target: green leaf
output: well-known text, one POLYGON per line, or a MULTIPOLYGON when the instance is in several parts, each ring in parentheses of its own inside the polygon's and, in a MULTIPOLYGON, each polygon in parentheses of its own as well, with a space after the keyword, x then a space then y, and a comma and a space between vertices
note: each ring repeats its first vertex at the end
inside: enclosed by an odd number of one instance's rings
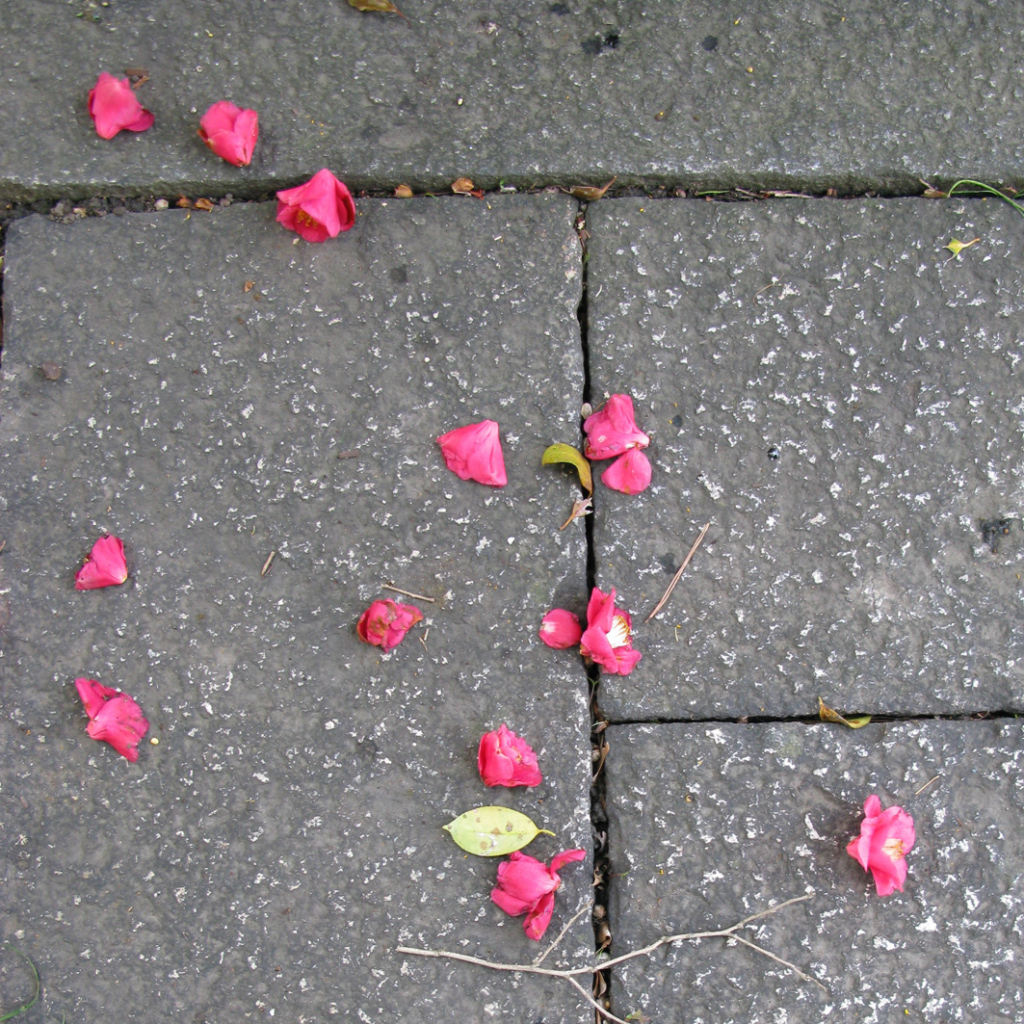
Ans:
POLYGON ((975 238, 967 243, 954 238, 944 247, 951 251, 954 257, 958 256, 962 250, 966 249, 980 241, 980 238, 975 238))
POLYGON ((520 812, 499 806, 484 806, 465 812, 443 827, 449 832, 458 846, 467 852, 475 855, 490 857, 507 855, 526 846, 539 834, 555 835, 554 833, 537 827, 530 818, 520 812))
POLYGON ((544 452, 542 458, 542 464, 547 465, 565 463, 571 464, 577 468, 582 486, 589 496, 593 493, 593 482, 590 464, 580 452, 572 446, 564 443, 557 443, 548 447, 544 452))
POLYGON ((871 716, 867 715, 856 716, 848 718, 843 716, 825 704, 819 696, 819 716, 822 721, 845 725, 852 729, 858 729, 868 724, 871 720, 871 716))
POLYGON ((21 950, 9 943, 2 944, 11 949, 25 960, 32 972, 34 983, 34 992, 30 999, 0 1017, 0 1022, 10 1020, 28 1011, 37 1002, 40 992, 40 979, 33 961, 21 950))

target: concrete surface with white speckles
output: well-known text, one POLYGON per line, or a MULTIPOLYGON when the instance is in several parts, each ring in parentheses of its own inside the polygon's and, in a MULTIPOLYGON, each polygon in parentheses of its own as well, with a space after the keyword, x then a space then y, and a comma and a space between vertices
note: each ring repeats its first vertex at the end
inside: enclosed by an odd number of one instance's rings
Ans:
MULTIPOLYGON (((576 312, 582 276, 573 200, 554 197, 361 203, 354 232, 313 247, 276 225, 273 204, 92 220, 68 227, 28 217, 8 233, 0 439, 5 625, 0 663, 4 937, 31 953, 45 982, 44 1019, 141 1021, 469 1021, 486 1014, 531 1021, 580 1022, 587 1016, 572 990, 394 954, 401 943, 521 960, 538 948, 488 898, 498 862, 464 856, 440 826, 476 804, 508 803, 557 833, 528 848, 536 857, 590 844, 587 678, 579 658, 553 658, 537 637, 538 608, 583 599, 586 547, 582 527, 558 532, 575 491, 567 475, 540 467, 538 451, 577 430, 584 371, 576 312), (136 766, 89 738, 73 680, 84 674, 137 698, 152 726, 136 766), (499 421, 510 481, 502 491, 459 480, 444 467, 435 436, 485 416, 499 421), (476 773, 476 742, 503 721, 535 745, 546 781, 534 791, 485 790, 476 773), (425 620, 388 656, 356 639, 357 617, 388 581, 425 596, 425 620), (81 593, 72 577, 97 535, 107 531, 125 538, 131 577, 124 587, 81 593), (38 371, 49 360, 62 367, 57 382, 38 371)), ((590 894, 590 863, 565 868, 554 923, 559 928, 590 894)), ((592 956, 592 931, 584 916, 561 949, 565 964, 592 956)))
POLYGON ((513 5, 427 0, 398 6, 406 18, 360 13, 345 3, 316 0, 149 0, 101 5, 93 0, 2 0, 0 44, 0 198, 206 188, 222 193, 279 186, 328 166, 357 188, 408 185, 437 191, 464 174, 486 187, 609 181, 699 187, 920 190, 919 177, 948 184, 963 174, 1020 185, 1024 154, 1020 125, 1020 48, 1024 10, 1015 4, 870 0, 841 9, 828 0, 736 7, 711 0, 659 2, 517 0, 513 5), (103 69, 120 76, 127 66, 145 67, 150 77, 137 94, 156 119, 152 129, 107 141, 97 138, 86 109, 86 95, 103 69), (259 110, 261 138, 251 166, 236 171, 210 153, 195 133, 204 110, 220 98, 259 110))
POLYGON ((610 726, 608 770, 610 835, 616 884, 611 908, 618 950, 636 949, 664 935, 721 928, 788 898, 814 890, 813 900, 784 909, 741 934, 823 982, 826 994, 751 950, 716 939, 674 945, 615 968, 613 1000, 619 1016, 640 1012, 657 1021, 685 1020, 689 1024, 804 1024, 900 1021, 1024 1021, 1020 944, 1024 905, 1024 854, 1019 840, 1024 811, 1024 729, 1019 722, 916 721, 868 726, 856 732, 828 725, 665 724, 610 726), (915 817, 917 842, 908 855, 909 874, 903 891, 881 899, 868 875, 844 848, 859 831, 863 800, 870 792, 880 796, 883 806, 899 803, 915 817))
POLYGON ((1003 204, 970 200, 936 205, 919 200, 729 204, 623 200, 596 204, 589 212, 589 355, 594 406, 609 392, 631 393, 640 425, 652 435, 653 483, 645 493, 629 498, 599 486, 594 537, 598 583, 615 587, 634 620, 642 662, 630 676, 603 679, 602 708, 618 719, 815 715, 818 697, 848 711, 903 714, 1024 709, 1024 637, 1018 627, 1024 602, 1022 394, 1024 290, 1019 216, 1003 204), (712 524, 706 540, 659 618, 643 624, 705 520, 712 524), (995 552, 984 542, 981 521, 1006 518, 1011 526, 995 552), (956 260, 943 247, 952 237, 981 240, 956 260))

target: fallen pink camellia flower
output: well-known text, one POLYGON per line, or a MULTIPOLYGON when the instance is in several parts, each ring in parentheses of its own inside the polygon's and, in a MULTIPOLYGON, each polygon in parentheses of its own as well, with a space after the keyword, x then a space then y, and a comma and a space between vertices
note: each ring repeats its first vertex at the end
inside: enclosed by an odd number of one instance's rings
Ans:
POLYGON ((154 124, 154 115, 142 107, 135 95, 127 78, 118 79, 106 72, 102 72, 88 97, 88 111, 94 122, 97 133, 104 139, 111 139, 122 130, 137 132, 145 131, 154 124))
POLYGON ((381 647, 386 654, 401 642, 410 628, 424 618, 417 606, 409 604, 402 604, 389 599, 375 601, 364 611, 357 624, 357 633, 364 642, 381 647))
POLYGON ((447 467, 463 480, 473 480, 490 486, 501 487, 507 483, 507 478, 497 423, 491 419, 458 428, 442 435, 437 438, 447 467))
POLYGON ((865 870, 871 870, 879 896, 887 896, 897 889, 901 891, 908 872, 905 856, 913 847, 916 837, 913 819, 902 807, 892 806, 882 812, 880 798, 876 795, 870 795, 863 804, 865 817, 861 825, 861 835, 848 844, 847 852, 858 861, 865 870))
POLYGON ((201 119, 198 133, 207 146, 219 157, 236 166, 245 166, 249 164, 258 138, 258 114, 252 109, 240 109, 229 101, 219 101, 211 106, 201 119))
POLYGON ((553 858, 550 867, 530 856, 517 851, 498 867, 497 886, 491 891, 491 899, 503 910, 514 917, 526 913, 523 928, 528 938, 539 942, 550 922, 554 905, 554 893, 562 883, 557 871, 567 863, 580 861, 585 858, 585 852, 581 848, 560 853, 553 858))
POLYGON ((565 649, 579 644, 582 634, 582 630, 577 616, 568 610, 558 608, 550 610, 544 617, 539 632, 540 639, 548 646, 555 649, 565 649))
POLYGON ((318 243, 337 236, 340 232, 349 230, 354 225, 356 214, 354 203, 348 188, 333 175, 328 169, 324 168, 316 173, 307 183, 277 192, 278 208, 276 219, 286 228, 294 231, 309 242, 318 243))
POLYGON ((76 678, 75 685, 90 720, 86 731, 92 739, 109 743, 120 754, 133 763, 138 759, 138 744, 148 731, 149 723, 142 713, 138 704, 128 695, 88 678, 76 678))
POLYGON ((601 476, 602 482, 610 488, 628 495, 638 494, 645 490, 651 482, 652 470, 650 462, 644 453, 638 449, 633 448, 618 457, 601 476))
POLYGON ((96 541, 85 563, 78 571, 75 578, 75 589, 80 590, 95 589, 122 584, 127 580, 128 575, 122 542, 120 538, 112 536, 103 536, 96 541))
POLYGON ((651 438, 639 429, 635 421, 633 403, 630 396, 622 394, 613 394, 601 409, 590 416, 584 421, 583 429, 587 436, 584 446, 584 455, 591 460, 602 460, 623 454, 626 450, 648 447, 651 438))
POLYGON ((584 658, 600 665, 611 674, 628 675, 643 656, 631 646, 631 618, 628 612, 614 606, 616 593, 613 587, 606 596, 599 588, 594 587, 587 609, 588 629, 582 633, 580 650, 584 658))
POLYGON ((511 787, 520 786, 534 787, 543 782, 536 755, 528 743, 502 724, 497 731, 485 733, 480 740, 478 750, 478 768, 482 780, 488 787, 501 786, 511 787))

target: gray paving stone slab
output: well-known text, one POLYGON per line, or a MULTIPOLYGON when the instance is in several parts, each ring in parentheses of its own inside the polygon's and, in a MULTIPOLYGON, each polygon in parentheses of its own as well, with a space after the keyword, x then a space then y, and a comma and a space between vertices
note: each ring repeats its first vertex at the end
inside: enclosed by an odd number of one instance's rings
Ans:
POLYGON ((1024 643, 1021 636, 1024 482, 1020 370, 1024 356, 1020 218, 1003 204, 906 200, 837 202, 821 200, 742 204, 619 200, 595 204, 589 211, 589 354, 594 402, 607 393, 632 393, 640 425, 652 435, 653 485, 638 497, 598 489, 594 539, 599 583, 616 587, 633 617, 642 661, 630 676, 603 678, 602 707, 615 719, 815 715, 819 694, 834 708, 874 713, 970 712, 1024 707, 1024 643), (662 615, 642 625, 706 521, 711 531, 662 615), (981 521, 1010 520, 995 552, 984 542, 981 521), (943 246, 952 238, 981 240, 954 260, 943 246))
POLYGON ((0 198, 172 189, 246 192, 309 175, 325 165, 359 188, 405 182, 419 189, 441 189, 463 174, 486 186, 617 181, 665 185, 917 190, 919 177, 950 182, 963 175, 1022 184, 1020 48, 1024 15, 1018 5, 876 0, 843 11, 825 0, 741 9, 711 0, 569 3, 532 0, 502 5, 415 0, 400 6, 407 19, 358 13, 342 0, 136 0, 3 0, 0 11, 0 198), (151 78, 139 93, 157 121, 147 133, 104 141, 95 136, 86 109, 86 95, 101 70, 117 73, 130 66, 148 68, 151 78), (260 112, 263 140, 250 169, 238 172, 207 152, 196 134, 199 117, 211 103, 225 98, 260 112))
POLYGON ((744 935, 827 985, 828 995, 751 950, 716 939, 673 946, 613 968, 613 1005, 620 1018, 639 1011, 650 1020, 691 1024, 808 1024, 874 1021, 1024 1021, 1019 951, 1024 897, 1020 828, 1024 806, 1024 731, 1019 721, 924 721, 870 725, 856 733, 837 726, 694 724, 635 725, 609 728, 608 791, 613 880, 614 954, 642 947, 663 935, 726 927, 771 905, 814 890, 811 901, 785 908, 744 935), (859 833, 863 802, 873 792, 885 806, 902 805, 915 819, 917 842, 907 857, 909 872, 903 891, 879 898, 869 876, 844 850, 859 833))
MULTIPOLYGON (((33 216, 12 226, 7 248, 0 432, 4 609, 0 693, 3 936, 34 958, 44 982, 46 1020, 329 1021, 584 1020, 585 1007, 560 987, 394 954, 400 942, 515 960, 538 949, 489 899, 498 862, 463 856, 440 826, 473 805, 507 803, 558 833, 528 847, 535 857, 590 844, 588 688, 581 663, 553 660, 536 636, 540 612, 584 588, 584 532, 558 530, 574 488, 538 462, 552 435, 576 427, 583 375, 577 318, 581 264, 571 200, 552 197, 362 203, 352 232, 317 247, 277 226, 272 204, 113 218, 64 227, 33 216), (145 742, 135 767, 88 737, 73 680, 82 674, 124 689, 139 701, 159 746, 145 742), (510 483, 501 491, 460 480, 443 467, 436 435, 485 416, 500 422, 510 483), (534 791, 487 790, 476 775, 478 736, 504 722, 535 746, 546 781, 534 791), (356 619, 387 581, 438 601, 418 602, 428 620, 388 656, 356 639, 356 619), (123 587, 83 593, 71 588, 74 570, 102 531, 124 537, 131 576, 123 587), (38 372, 42 361, 60 364, 58 382, 38 372)), ((558 928, 590 897, 590 863, 565 869, 554 920, 558 928)), ((585 916, 566 939, 565 962, 593 955, 593 934, 585 916)))

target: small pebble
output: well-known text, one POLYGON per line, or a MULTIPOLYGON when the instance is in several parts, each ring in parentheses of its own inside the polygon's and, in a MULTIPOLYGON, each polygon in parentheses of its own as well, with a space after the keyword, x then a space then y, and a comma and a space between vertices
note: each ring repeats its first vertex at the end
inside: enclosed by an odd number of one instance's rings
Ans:
POLYGON ((151 737, 150 741, 151 745, 155 745, 153 746, 159 745, 159 739, 156 737, 151 737))
POLYGON ((164 198, 160 198, 155 201, 154 206, 155 210, 161 211, 168 209, 169 205, 168 201, 164 198))

